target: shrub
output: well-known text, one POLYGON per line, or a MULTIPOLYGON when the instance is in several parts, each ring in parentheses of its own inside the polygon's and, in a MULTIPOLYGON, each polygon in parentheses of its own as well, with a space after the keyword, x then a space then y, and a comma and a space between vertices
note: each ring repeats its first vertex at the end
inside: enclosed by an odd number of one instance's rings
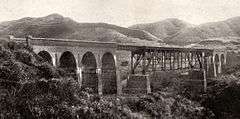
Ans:
POLYGON ((6 49, 15 50, 20 48, 18 47, 22 45, 18 45, 18 43, 11 41, 4 43, 3 45, 6 49))
POLYGON ((240 71, 240 64, 236 64, 238 65, 230 66, 225 67, 224 72, 225 74, 230 75, 232 74, 238 77, 240 77, 239 73, 240 71))
POLYGON ((163 119, 168 118, 189 118, 200 119, 204 117, 204 108, 198 103, 190 100, 183 97, 182 96, 164 92, 154 92, 156 93, 152 93, 139 98, 139 100, 136 100, 130 103, 129 106, 129 107, 133 107, 133 110, 139 112, 146 112, 152 116, 152 118, 159 118, 163 119))
POLYGON ((54 95, 58 96, 58 98, 62 101, 68 102, 70 104, 74 104, 78 101, 79 97, 78 98, 79 94, 78 94, 80 90, 81 92, 80 86, 79 88, 78 81, 77 83, 74 79, 68 78, 64 78, 60 79, 56 81, 51 81, 51 88, 53 94, 54 92, 54 95))
POLYGON ((14 56, 12 52, 8 50, 3 47, 1 47, 0 50, 0 62, 8 61, 9 60, 13 60, 14 58, 14 56))
POLYGON ((3 47, 12 51, 17 50, 23 49, 33 52, 33 48, 32 47, 27 45, 23 43, 17 43, 13 41, 8 41, 10 42, 5 42, 3 45, 3 47))
POLYGON ((12 96, 10 91, 8 90, 0 89, 0 106, 1 104, 0 108, 1 112, 0 110, 1 119, 3 117, 7 118, 11 118, 15 117, 16 118, 20 118, 20 114, 17 110, 15 102, 16 100, 17 99, 13 96, 12 96))
POLYGON ((207 94, 203 101, 203 105, 211 109, 217 117, 218 118, 240 118, 240 113, 239 115, 240 109, 240 82, 238 78, 237 78, 233 75, 226 75, 220 77, 216 80, 213 80, 211 84, 209 84, 207 94))
MULTIPOLYGON (((76 82, 72 79, 63 79, 61 80, 36 82, 27 84, 23 87, 20 96, 21 103, 21 107, 28 107, 26 108, 21 108, 21 115, 25 114, 30 111, 32 118, 65 118, 74 119, 81 118, 79 119, 92 118, 120 118, 129 118, 130 111, 128 107, 122 106, 117 99, 109 100, 103 99, 97 95, 88 93, 89 89, 81 89, 76 86, 76 82)), ((30 117, 29 115, 23 117, 30 117)))
POLYGON ((13 61, 9 60, 11 61, 6 61, 1 64, 0 65, 0 76, 1 78, 9 81, 13 81, 17 82, 20 81, 33 80, 33 77, 37 76, 36 75, 37 69, 30 67, 29 66, 24 64, 20 62, 13 61))
MULTIPOLYGON (((0 90, 7 90, 8 95, 3 97, 1 105, 6 105, 1 107, 1 109, 4 112, 0 114, 5 118, 9 117, 9 115, 14 116, 12 117, 31 118, 36 117, 32 110, 35 105, 34 100, 43 99, 46 104, 50 104, 46 102, 50 102, 53 104, 60 103, 59 99, 55 100, 56 99, 56 95, 51 96, 52 92, 50 87, 55 83, 46 81, 46 79, 52 78, 58 76, 58 70, 52 66, 46 63, 42 63, 36 59, 36 54, 32 51, 31 47, 25 46, 25 45, 12 42, 6 44, 0 48, 0 80, 1 78, 0 86, 0 90), (45 98, 39 98, 43 96, 45 98)), ((42 107, 45 103, 40 103, 42 107)), ((4 93, 1 92, 0 95, 4 93)), ((66 88, 65 86, 65 90, 67 90, 66 88)), ((48 105, 51 106, 53 105, 48 105)))
POLYGON ((40 70, 38 76, 39 74, 40 78, 44 78, 50 80, 48 79, 56 78, 60 78, 59 71, 58 72, 57 68, 54 67, 50 64, 46 62, 45 62, 41 64, 36 67, 40 70))
POLYGON ((30 66, 34 65, 36 63, 36 59, 33 54, 33 53, 27 50, 18 50, 14 52, 15 56, 17 61, 24 63, 30 66))

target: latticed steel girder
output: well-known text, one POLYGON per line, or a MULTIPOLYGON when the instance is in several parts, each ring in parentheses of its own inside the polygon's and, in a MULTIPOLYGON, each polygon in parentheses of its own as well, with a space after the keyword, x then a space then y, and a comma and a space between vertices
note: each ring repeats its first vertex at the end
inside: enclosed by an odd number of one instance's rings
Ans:
POLYGON ((210 57, 213 51, 214 50, 206 49, 199 49, 175 48, 149 47, 147 47, 143 46, 145 47, 140 47, 137 49, 131 52, 131 73, 134 74, 137 69, 141 71, 142 74, 146 74, 144 73, 151 71, 153 72, 157 70, 161 70, 165 71, 168 70, 191 69, 195 68, 196 69, 200 69, 204 68, 204 58, 206 61, 206 57, 210 57))

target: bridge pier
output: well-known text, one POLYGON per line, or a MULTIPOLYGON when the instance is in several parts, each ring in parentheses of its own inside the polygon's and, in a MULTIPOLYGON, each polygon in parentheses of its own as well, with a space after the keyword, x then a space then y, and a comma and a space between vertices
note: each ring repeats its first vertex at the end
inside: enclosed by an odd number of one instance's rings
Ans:
POLYGON ((218 69, 218 74, 221 74, 222 72, 222 65, 220 57, 219 56, 218 69))
POLYGON ((183 54, 184 53, 180 52, 180 61, 181 59, 180 64, 180 69, 183 69, 183 54))
POLYGON ((116 76, 117 80, 116 78, 117 82, 117 94, 120 95, 122 94, 122 89, 121 80, 121 76, 120 72, 118 68, 116 68, 116 76))
POLYGON ((163 56, 163 70, 166 70, 166 65, 167 57, 167 53, 168 52, 164 51, 163 56))
POLYGON ((201 69, 203 73, 203 88, 204 92, 207 92, 207 80, 206 69, 208 64, 207 63, 207 57, 205 57, 205 52, 202 52, 202 57, 201 55, 202 59, 202 64, 201 69))
POLYGON ((77 67, 77 71, 76 71, 79 85, 80 85, 81 88, 82 86, 82 67, 80 66, 81 67, 77 67))
POLYGON ((180 67, 180 63, 179 56, 179 52, 177 52, 177 71, 180 67))
POLYGON ((55 66, 56 68, 57 64, 57 58, 58 60, 57 55, 56 53, 51 53, 52 55, 51 54, 52 58, 53 66, 55 66))
POLYGON ((214 77, 217 77, 217 69, 215 60, 215 56, 216 55, 212 56, 212 62, 213 60, 212 64, 213 62, 213 67, 214 77))
POLYGON ((98 94, 101 95, 103 94, 103 90, 102 77, 102 71, 100 67, 99 67, 95 70, 97 70, 96 73, 97 71, 98 81, 98 94))
POLYGON ((60 61, 61 53, 59 52, 50 52, 49 50, 49 52, 51 55, 53 66, 58 67, 60 66, 60 61))
POLYGON ((216 77, 223 72, 223 69, 226 64, 226 53, 220 52, 214 52, 212 58, 213 67, 214 77, 216 77))
POLYGON ((118 59, 117 55, 115 53, 113 56, 115 64, 115 69, 116 67, 115 71, 116 69, 115 73, 116 71, 116 76, 117 90, 117 94, 120 95, 122 94, 122 87, 121 78, 121 74, 119 68, 119 63, 117 59, 118 59))

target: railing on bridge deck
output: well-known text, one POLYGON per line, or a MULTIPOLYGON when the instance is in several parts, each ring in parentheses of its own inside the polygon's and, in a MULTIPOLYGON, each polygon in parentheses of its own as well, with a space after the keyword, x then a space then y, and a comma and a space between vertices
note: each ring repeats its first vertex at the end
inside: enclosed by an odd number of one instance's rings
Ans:
POLYGON ((17 38, 13 36, 9 36, 9 39, 16 42, 20 42, 21 43, 26 42, 26 44, 30 45, 47 46, 70 46, 87 47, 102 47, 115 48, 117 47, 117 43, 115 42, 103 42, 95 41, 91 39, 68 39, 52 38, 37 38, 30 36, 25 37, 27 38, 17 38))

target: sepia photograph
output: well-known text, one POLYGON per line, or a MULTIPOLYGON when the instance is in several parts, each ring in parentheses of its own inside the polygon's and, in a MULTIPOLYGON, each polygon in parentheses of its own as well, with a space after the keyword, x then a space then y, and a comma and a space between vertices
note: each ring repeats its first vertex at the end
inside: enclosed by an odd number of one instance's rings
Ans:
POLYGON ((0 0, 0 119, 240 119, 240 0, 0 0))

